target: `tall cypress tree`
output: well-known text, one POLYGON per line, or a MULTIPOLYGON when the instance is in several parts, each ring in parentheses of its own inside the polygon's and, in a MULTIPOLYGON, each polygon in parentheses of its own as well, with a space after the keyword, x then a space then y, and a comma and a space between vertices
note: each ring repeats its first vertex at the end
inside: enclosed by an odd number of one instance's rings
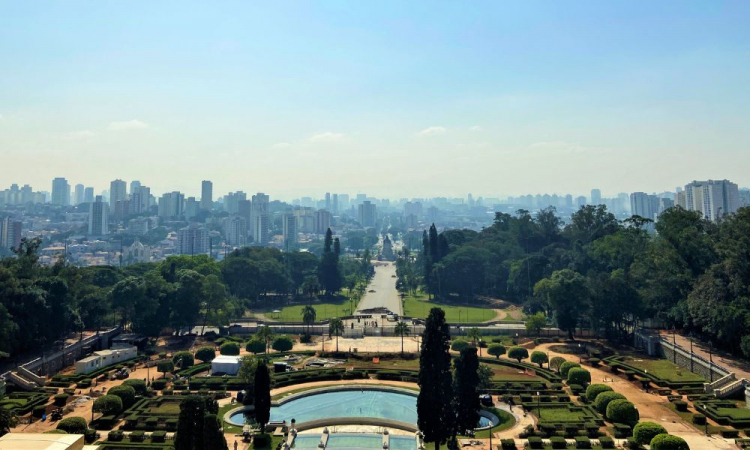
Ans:
POLYGON ((257 365, 255 374, 254 391, 254 400, 256 421, 260 424, 261 433, 265 433, 265 425, 269 422, 270 418, 271 397, 270 394, 271 382, 267 364, 263 361, 257 365))
POLYGON ((450 339, 449 328, 445 320, 445 312, 439 308, 432 308, 426 320, 424 333, 422 337, 419 378, 420 392, 417 401, 418 427, 422 431, 427 442, 434 442, 436 450, 454 433, 455 425, 455 415, 452 408, 453 391, 449 345, 450 339))
POLYGON ((200 396, 190 396, 181 401, 176 435, 174 441, 176 450, 208 450, 203 445, 203 437, 205 409, 205 399, 200 396))
POLYGON ((206 450, 215 449, 223 449, 227 448, 227 444, 226 439, 219 426, 219 422, 215 414, 208 414, 204 416, 203 437, 203 445, 206 450))
POLYGON ((423 249, 422 253, 423 263, 423 273, 424 283, 427 288, 428 296, 431 296, 431 292, 430 288, 431 284, 432 262, 430 251, 429 237, 427 231, 423 231, 422 242, 423 249))
POLYGON ((318 273, 319 282, 329 296, 340 290, 341 286, 341 278, 339 271, 338 263, 340 250, 340 243, 338 239, 334 241, 331 229, 329 228, 326 233, 324 245, 324 251, 319 264, 318 273))
POLYGON ((474 347, 468 347, 461 350, 459 357, 454 360, 455 376, 454 384, 455 404, 454 408, 456 416, 456 433, 461 434, 466 434, 478 426, 480 404, 477 389, 480 380, 478 375, 479 363, 477 355, 477 349, 474 347))

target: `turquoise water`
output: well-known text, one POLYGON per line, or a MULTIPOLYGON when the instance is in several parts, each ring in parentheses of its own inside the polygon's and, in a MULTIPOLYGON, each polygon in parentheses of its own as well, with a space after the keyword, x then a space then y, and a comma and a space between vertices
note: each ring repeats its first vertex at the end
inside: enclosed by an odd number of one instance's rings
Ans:
MULTIPOLYGON (((390 419, 412 424, 417 423, 416 396, 401 393, 371 390, 361 391, 337 391, 310 395, 286 402, 281 406, 271 408, 270 415, 270 421, 283 421, 290 422, 293 417, 299 423, 319 419, 357 417, 390 419)), ((246 421, 243 412, 238 412, 231 415, 229 421, 236 425, 243 425, 246 421)))
POLYGON ((303 435, 299 435, 295 438, 293 448, 300 450, 317 450, 319 444, 321 440, 319 434, 311 435, 303 435))
POLYGON ((389 448, 392 450, 414 450, 416 447, 416 441, 414 437, 404 436, 398 436, 390 435, 390 444, 389 448))
POLYGON ((330 434, 326 448, 353 449, 378 449, 382 448, 382 435, 364 434, 330 434))

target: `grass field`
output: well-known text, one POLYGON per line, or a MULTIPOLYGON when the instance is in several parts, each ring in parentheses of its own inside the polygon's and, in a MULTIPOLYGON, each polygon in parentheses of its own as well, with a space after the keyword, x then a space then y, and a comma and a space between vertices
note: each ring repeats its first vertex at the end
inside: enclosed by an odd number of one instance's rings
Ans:
MULTIPOLYGON (((326 320, 328 319, 350 315, 350 309, 352 304, 355 309, 357 305, 345 298, 339 300, 313 301, 311 304, 316 311, 316 321, 326 320)), ((286 306, 279 309, 280 313, 274 313, 273 310, 253 310, 254 313, 263 313, 267 319, 282 322, 302 322, 302 310, 308 304, 295 304, 297 305, 286 306)))
POLYGON ((648 373, 652 374, 657 377, 670 382, 694 382, 705 381, 703 377, 682 368, 667 360, 633 359, 628 359, 625 363, 642 370, 648 370, 648 373))
MULTIPOLYGON (((541 408, 541 415, 540 419, 553 422, 563 422, 584 420, 586 418, 586 414, 581 411, 572 411, 567 408, 562 407, 560 408, 541 408)), ((535 408, 531 408, 530 412, 535 415, 539 415, 539 409, 535 408)))
POLYGON ((496 312, 491 308, 485 308, 469 306, 461 306, 432 302, 428 301, 426 295, 421 293, 416 296, 408 295, 404 300, 404 314, 406 317, 419 318, 426 318, 431 308, 438 307, 444 310, 447 322, 458 323, 474 323, 490 321, 496 318, 496 312))

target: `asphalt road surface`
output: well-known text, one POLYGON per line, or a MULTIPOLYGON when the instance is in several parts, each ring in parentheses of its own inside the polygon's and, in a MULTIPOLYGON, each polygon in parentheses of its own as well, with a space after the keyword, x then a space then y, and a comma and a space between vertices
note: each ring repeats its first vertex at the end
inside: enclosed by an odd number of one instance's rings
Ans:
POLYGON ((384 307, 400 316, 403 315, 402 303, 396 288, 396 280, 395 276, 396 272, 395 264, 388 262, 383 262, 375 267, 375 274, 367 288, 367 291, 357 307, 357 312, 375 308, 384 307), (369 292, 372 290, 376 292, 369 292))

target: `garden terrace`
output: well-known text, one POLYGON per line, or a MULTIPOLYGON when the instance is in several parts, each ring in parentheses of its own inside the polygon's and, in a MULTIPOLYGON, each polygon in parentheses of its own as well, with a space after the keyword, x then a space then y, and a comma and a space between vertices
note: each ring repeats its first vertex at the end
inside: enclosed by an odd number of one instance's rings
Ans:
POLYGON ((659 359, 638 359, 626 356, 611 356, 603 360, 613 371, 620 370, 627 375, 636 374, 642 378, 652 380, 657 386, 666 387, 673 389, 681 389, 702 388, 705 379, 701 376, 684 369, 667 360, 659 359))
POLYGON ((735 428, 741 429, 750 428, 750 409, 740 407, 735 403, 731 401, 721 400, 712 400, 704 402, 698 401, 694 403, 696 409, 720 425, 730 425, 735 428))
POLYGON ((87 380, 90 384, 91 381, 104 375, 108 375, 112 371, 119 370, 125 367, 131 368, 135 366, 136 360, 131 360, 129 361, 104 367, 92 372, 85 374, 57 374, 52 377, 52 381, 47 386, 59 387, 64 388, 69 386, 74 383, 78 384, 87 380))
POLYGON ((125 423, 125 429, 161 430, 175 431, 180 410, 181 396, 161 396, 153 398, 145 398, 138 401, 129 409, 124 413, 125 423))
POLYGON ((40 389, 32 392, 14 392, 9 394, 0 400, 0 407, 8 409, 16 413, 16 415, 21 416, 31 412, 35 406, 45 405, 48 401, 50 396, 49 392, 40 389))
POLYGON ((516 369, 516 370, 521 371, 529 370, 534 372, 536 376, 544 379, 552 383, 562 383, 562 379, 556 372, 546 369, 541 368, 537 365, 529 363, 521 362, 504 358, 499 359, 497 358, 483 358, 479 358, 481 363, 489 365, 499 365, 516 369))

